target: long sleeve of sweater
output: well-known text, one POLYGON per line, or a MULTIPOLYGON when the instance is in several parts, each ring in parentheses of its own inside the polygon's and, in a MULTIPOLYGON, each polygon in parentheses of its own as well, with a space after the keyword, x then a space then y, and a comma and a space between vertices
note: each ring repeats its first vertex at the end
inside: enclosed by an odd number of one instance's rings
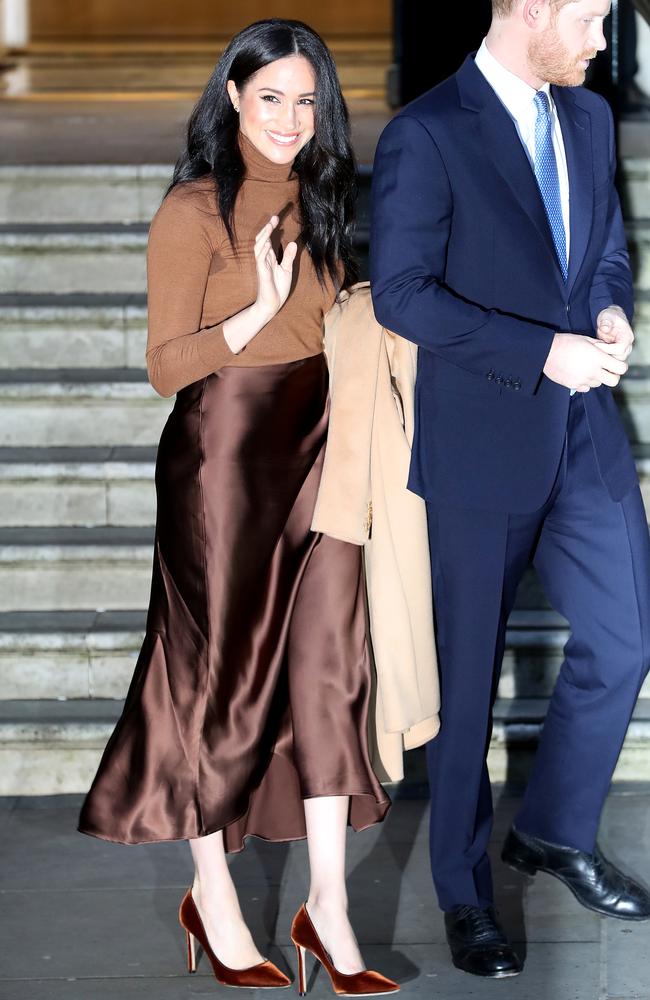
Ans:
POLYGON ((182 388, 228 364, 234 356, 224 337, 222 324, 201 329, 201 320, 208 277, 217 248, 211 235, 210 218, 194 193, 179 186, 172 191, 163 202, 151 225, 147 258, 148 298, 148 332, 146 358, 150 382, 161 396, 171 396, 182 388))

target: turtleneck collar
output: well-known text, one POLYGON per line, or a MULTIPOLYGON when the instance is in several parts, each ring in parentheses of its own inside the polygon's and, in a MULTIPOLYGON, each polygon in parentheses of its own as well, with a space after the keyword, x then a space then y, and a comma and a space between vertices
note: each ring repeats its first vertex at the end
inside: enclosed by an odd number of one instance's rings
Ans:
POLYGON ((239 144, 246 170, 246 179, 270 182, 283 182, 296 179, 296 175, 293 170, 293 161, 286 164, 278 164, 274 163, 261 153, 248 137, 240 129, 239 134, 239 144))

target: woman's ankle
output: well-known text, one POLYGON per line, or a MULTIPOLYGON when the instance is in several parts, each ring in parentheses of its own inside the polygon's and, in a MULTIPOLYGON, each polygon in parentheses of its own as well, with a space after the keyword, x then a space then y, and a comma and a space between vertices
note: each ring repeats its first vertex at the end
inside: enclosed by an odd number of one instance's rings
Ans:
POLYGON ((217 912, 221 921, 233 924, 244 922, 236 890, 232 884, 214 884, 202 882, 195 876, 191 889, 193 900, 199 909, 214 916, 217 912))
POLYGON ((333 893, 330 891, 325 892, 316 890, 312 890, 309 894, 306 904, 308 912, 318 912, 336 914, 348 913, 348 901, 347 894, 343 893, 333 893))

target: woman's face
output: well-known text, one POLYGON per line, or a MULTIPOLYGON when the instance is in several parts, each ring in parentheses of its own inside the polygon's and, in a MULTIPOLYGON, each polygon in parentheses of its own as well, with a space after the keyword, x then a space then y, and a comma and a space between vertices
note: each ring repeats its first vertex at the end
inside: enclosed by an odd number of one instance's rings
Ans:
POLYGON ((267 65, 254 74, 239 92, 233 80, 227 81, 228 92, 233 105, 239 111, 240 129, 262 154, 273 162, 280 164, 290 163, 314 134, 315 74, 310 62, 302 55, 292 55, 277 60, 267 65))

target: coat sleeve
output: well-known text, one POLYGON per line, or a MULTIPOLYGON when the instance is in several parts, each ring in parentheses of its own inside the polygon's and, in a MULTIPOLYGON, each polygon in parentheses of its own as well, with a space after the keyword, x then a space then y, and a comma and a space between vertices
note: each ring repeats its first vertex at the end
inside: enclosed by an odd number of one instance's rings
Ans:
POLYGON ((622 308, 631 322, 633 317, 634 305, 633 277, 631 270, 620 203, 615 185, 616 163, 615 134, 613 119, 609 106, 603 101, 608 119, 609 151, 609 196, 606 206, 607 215, 606 242, 599 262, 595 271, 590 290, 590 309, 594 330, 597 326, 597 319, 600 312, 614 303, 622 308))
POLYGON ((453 364, 482 376, 494 370, 518 370, 522 391, 533 394, 538 386, 556 330, 467 300, 445 284, 446 258, 454 210, 451 184, 440 152, 430 133, 418 119, 402 113, 390 122, 380 138, 373 174, 373 199, 371 241, 371 285, 376 316, 382 325, 453 364))

